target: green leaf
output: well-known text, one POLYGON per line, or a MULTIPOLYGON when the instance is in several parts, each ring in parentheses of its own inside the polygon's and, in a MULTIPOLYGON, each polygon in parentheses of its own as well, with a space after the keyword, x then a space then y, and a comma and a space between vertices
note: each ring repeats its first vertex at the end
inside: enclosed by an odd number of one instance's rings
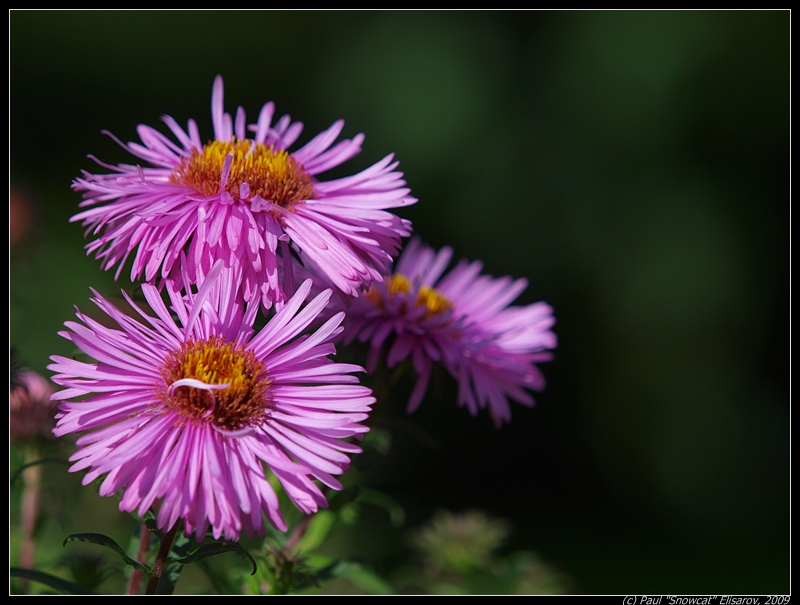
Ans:
POLYGON ((371 427, 371 430, 367 433, 363 442, 364 446, 369 446, 373 448, 381 455, 385 456, 389 454, 391 450, 392 441, 391 434, 389 431, 374 427, 371 427))
MULTIPOLYGON (((212 588, 217 594, 224 595, 236 594, 239 590, 232 580, 233 579, 227 568, 219 568, 211 565, 205 560, 197 561, 197 566, 203 571, 211 584, 212 588)), ((255 578, 252 582, 258 582, 255 578)))
POLYGON ((251 554, 237 543, 218 542, 201 545, 198 549, 188 556, 178 559, 168 559, 169 562, 176 563, 183 565, 190 564, 208 557, 229 552, 234 552, 243 556, 249 559, 253 567, 252 576, 257 572, 257 566, 255 561, 251 554))
POLYGON ((297 543, 297 551, 304 553, 312 551, 322 544, 325 539, 333 528, 337 520, 337 514, 333 512, 325 510, 319 510, 313 517, 303 536, 297 543))
POLYGON ((359 563, 351 561, 340 561, 331 571, 331 576, 346 579, 365 591, 371 594, 379 594, 388 595, 395 594, 394 588, 387 582, 381 578, 375 573, 359 563))
POLYGON ((149 509, 143 517, 143 521, 148 530, 152 533, 161 541, 164 539, 164 535, 162 531, 157 527, 157 519, 149 509))
POLYGON ((155 590, 155 594, 165 594, 169 595, 173 594, 175 587, 183 569, 182 565, 176 563, 172 563, 165 566, 155 590))
POLYGON ((111 538, 102 534, 94 533, 84 533, 80 534, 72 534, 65 539, 63 546, 70 542, 86 542, 100 545, 111 549, 118 553, 124 560, 129 565, 136 569, 146 573, 152 575, 152 571, 150 567, 133 559, 111 538))
POLYGON ((41 583, 51 587, 63 593, 85 595, 93 595, 94 593, 77 584, 47 573, 37 571, 23 568, 10 567, 10 577, 16 577, 41 583))
POLYGON ((389 514, 390 520, 393 526, 398 527, 402 526, 405 520, 405 512, 401 505, 389 495, 380 491, 372 489, 363 489, 359 498, 360 502, 371 504, 383 509, 389 514))

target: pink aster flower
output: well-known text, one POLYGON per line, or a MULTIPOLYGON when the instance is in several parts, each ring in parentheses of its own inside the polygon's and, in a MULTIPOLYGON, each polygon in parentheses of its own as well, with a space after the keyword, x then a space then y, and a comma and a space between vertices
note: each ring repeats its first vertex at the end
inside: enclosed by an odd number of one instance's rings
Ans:
POLYGON ((142 143, 119 144, 151 166, 99 164, 114 173, 97 175, 86 172, 72 184, 75 190, 84 192, 83 211, 71 218, 87 226, 86 236, 97 236, 86 248, 100 260, 105 270, 117 266, 117 274, 135 249, 130 278, 154 283, 162 278, 176 281, 176 288, 193 284, 220 258, 228 267, 240 265, 244 273, 243 293, 247 301, 259 299, 266 308, 291 296, 281 283, 279 265, 282 259, 291 273, 289 245, 291 241, 317 264, 335 287, 354 296, 363 284, 379 279, 398 251, 401 237, 410 235, 410 223, 385 210, 415 203, 391 155, 356 175, 322 182, 316 176, 345 162, 360 152, 363 135, 334 144, 345 123, 339 121, 294 152, 287 151, 302 132, 302 124, 285 115, 273 124, 274 103, 264 104, 256 123, 246 126, 245 112, 240 106, 234 118, 223 110, 223 79, 218 75, 212 90, 213 141, 203 144, 195 121, 190 120, 186 132, 169 115, 162 118, 178 142, 143 124, 137 128, 142 143), (181 253, 186 252, 188 267, 179 268, 181 253), (188 275, 189 284, 179 280, 188 275))
POLYGON ((141 318, 128 317, 97 294, 93 301, 120 327, 108 328, 78 311, 79 322, 68 322, 62 335, 97 362, 91 363, 53 356, 54 382, 66 388, 52 396, 62 402, 55 435, 82 432, 70 471, 89 469, 83 480, 84 485, 105 474, 99 493, 105 497, 124 490, 119 509, 143 514, 158 500, 157 526, 166 532, 183 519, 186 535, 194 532, 201 541, 210 526, 214 536, 236 541, 241 533, 265 535, 262 512, 279 531, 287 529, 264 467, 274 474, 297 509, 309 514, 328 504, 315 480, 335 490, 342 487, 334 477, 349 468, 349 454, 360 452, 360 448, 343 440, 369 431, 363 424, 374 400, 369 389, 361 386, 351 373, 362 368, 329 360, 342 316, 335 316, 311 333, 303 334, 328 301, 330 290, 317 296, 301 309, 312 285, 308 280, 258 334, 252 328, 258 305, 252 304, 243 309, 235 292, 237 284, 218 262, 195 294, 181 295, 167 285, 176 321, 152 284, 141 287, 154 316, 150 315, 125 296, 141 318))
POLYGON ((414 239, 405 248, 391 276, 373 284, 362 296, 346 305, 334 299, 334 304, 348 313, 343 337, 347 344, 357 338, 371 346, 368 370, 373 371, 382 351, 387 349, 386 362, 390 368, 410 357, 418 377, 407 408, 409 414, 418 407, 426 392, 433 364, 441 362, 457 381, 459 386, 458 403, 476 416, 479 409, 487 408, 496 426, 511 420, 509 398, 531 407, 534 401, 527 390, 543 390, 545 379, 535 364, 550 360, 557 340, 551 329, 555 322, 551 307, 543 302, 520 307, 508 307, 527 286, 526 279, 496 278, 481 274, 482 263, 462 261, 442 278, 453 253, 449 246, 437 252, 414 239))

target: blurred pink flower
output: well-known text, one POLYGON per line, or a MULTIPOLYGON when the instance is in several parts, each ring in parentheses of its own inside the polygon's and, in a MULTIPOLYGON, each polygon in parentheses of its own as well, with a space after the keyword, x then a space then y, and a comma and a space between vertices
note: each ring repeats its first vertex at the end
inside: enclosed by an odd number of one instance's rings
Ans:
POLYGON ((31 202, 26 196, 12 186, 9 191, 10 196, 9 207, 9 239, 10 247, 13 248, 25 239, 29 232, 33 223, 34 215, 31 202))
POLYGON ((332 299, 333 308, 347 312, 343 337, 348 344, 356 338, 371 345, 368 371, 374 370, 382 351, 387 349, 386 362, 390 368, 410 357, 418 377, 407 408, 409 413, 417 409, 425 394, 434 362, 441 362, 459 384, 458 402, 476 416, 479 410, 487 407, 496 427, 512 419, 508 398, 531 407, 535 402, 526 389, 541 391, 545 385, 544 377, 535 364, 553 359, 550 350, 557 346, 557 338, 551 329, 555 322, 551 307, 543 302, 520 307, 507 306, 528 286, 526 279, 496 278, 481 274, 482 263, 462 261, 440 280, 451 259, 452 249, 448 247, 436 252, 415 238, 408 244, 398 261, 392 275, 374 284, 358 298, 348 303, 336 298, 332 299))
POLYGON ((57 402, 51 402, 50 397, 55 391, 54 385, 36 372, 29 370, 25 370, 14 375, 10 391, 9 429, 11 442, 39 437, 51 438, 58 406, 57 402))
POLYGON ((287 151, 302 132, 302 124, 285 115, 273 124, 274 103, 264 104, 256 123, 246 127, 245 111, 239 107, 234 118, 223 110, 223 78, 216 77, 211 98, 215 140, 203 144, 195 121, 190 120, 186 132, 169 115, 163 118, 178 143, 144 124, 137 127, 142 143, 119 144, 152 166, 99 164, 113 173, 97 175, 86 172, 72 184, 75 190, 84 192, 83 211, 71 218, 87 226, 86 236, 97 236, 86 248, 100 260, 105 270, 116 266, 118 276, 128 256, 136 249, 130 276, 153 283, 162 278, 176 280, 176 288, 196 283, 219 258, 229 267, 240 265, 244 273, 243 294, 247 301, 259 299, 266 309, 292 295, 290 241, 322 270, 333 286, 354 296, 362 285, 380 278, 399 250, 401 237, 410 235, 410 223, 385 210, 415 203, 391 155, 356 175, 319 182, 316 176, 349 160, 360 152, 363 135, 334 144, 345 123, 339 121, 294 152, 287 151), (286 263, 288 286, 281 283, 280 263, 286 263), (186 253, 186 267, 180 268, 182 252, 186 253))
POLYGON ((149 315, 126 296, 142 319, 126 316, 98 294, 92 301, 119 325, 118 329, 107 328, 78 311, 80 322, 66 322, 68 330, 60 333, 97 362, 89 363, 53 356, 54 382, 66 388, 53 396, 62 402, 55 435, 82 432, 70 471, 89 470, 82 482, 86 484, 105 474, 99 493, 105 497, 124 490, 119 509, 143 514, 159 499, 158 527, 167 532, 182 518, 186 532, 202 540, 210 525, 215 538, 237 540, 240 533, 264 535, 263 512, 275 528, 285 531, 286 525, 263 465, 277 477, 290 500, 304 513, 313 513, 328 503, 314 479, 335 490, 342 487, 334 477, 349 468, 349 454, 360 452, 360 447, 342 440, 368 432, 364 422, 374 400, 369 389, 358 385, 351 372, 363 370, 355 365, 334 363, 327 357, 335 352, 331 339, 339 332, 342 315, 334 316, 310 334, 306 329, 327 303, 331 291, 322 292, 301 309, 312 285, 308 280, 256 335, 252 326, 259 304, 242 305, 236 293, 239 283, 218 261, 195 293, 182 295, 166 284, 175 319, 152 284, 142 285, 144 296, 155 315, 149 315))

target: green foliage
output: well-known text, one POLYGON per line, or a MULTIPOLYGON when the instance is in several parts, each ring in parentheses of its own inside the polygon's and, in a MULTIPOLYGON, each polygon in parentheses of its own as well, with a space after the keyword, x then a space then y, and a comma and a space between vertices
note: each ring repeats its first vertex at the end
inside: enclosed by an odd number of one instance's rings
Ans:
POLYGON ((459 515, 455 515, 447 511, 439 511, 429 524, 413 534, 411 541, 414 546, 423 556, 426 568, 436 573, 467 575, 475 570, 485 568, 490 562, 493 552, 504 544, 510 532, 508 524, 500 520, 490 519, 485 515, 477 511, 472 511, 459 515))
POLYGON ((339 578, 348 580, 356 586, 368 594, 383 595, 396 594, 396 590, 388 582, 373 571, 367 566, 361 563, 353 561, 341 561, 330 569, 329 577, 334 578, 339 578))
POLYGON ((265 563, 260 569, 260 573, 255 582, 250 583, 250 587, 255 594, 281 595, 298 591, 310 586, 317 586, 319 581, 315 572, 305 564, 305 560, 301 557, 291 555, 281 548, 268 547, 262 557, 265 563))
MULTIPOLYGON (((683 592, 781 593, 789 590, 789 313, 790 13, 786 11, 713 12, 427 13, 349 12, 159 13, 13 11, 10 15, 10 179, 31 198, 36 214, 28 239, 12 247, 10 270, 10 339, 24 347, 25 361, 43 373, 51 354, 75 354, 72 344, 56 335, 76 304, 87 312, 88 285, 113 296, 127 280, 129 264, 117 282, 83 251, 80 225, 67 223, 79 200, 67 187, 103 128, 134 138, 133 115, 145 122, 178 104, 176 118, 196 117, 208 133, 207 84, 221 70, 250 111, 267 93, 308 123, 307 133, 345 116, 349 133, 367 132, 362 167, 395 150, 419 203, 404 214, 429 241, 452 243, 459 255, 483 259, 492 273, 526 275, 532 282, 526 303, 545 296, 559 308, 559 356, 548 372, 548 389, 535 410, 519 410, 497 439, 473 429, 438 433, 431 426, 463 426, 452 401, 426 402, 413 418, 446 445, 435 457, 402 450, 401 435, 373 426, 362 445, 404 454, 388 471, 330 498, 331 508, 316 515, 287 557, 303 557, 306 568, 273 561, 288 591, 381 591, 358 580, 357 568, 386 579, 396 591, 550 593, 569 585, 528 549, 507 554, 500 539, 463 544, 426 525, 401 553, 395 525, 379 537, 365 521, 382 498, 364 486, 376 485, 407 504, 410 519, 439 506, 460 506, 471 489, 486 489, 499 505, 482 502, 537 534, 520 538, 528 546, 561 552, 559 561, 589 593, 683 592), (259 42, 259 53, 235 44, 199 44, 225 30, 259 42), (369 566, 352 552, 373 541, 382 544, 369 566), (300 588, 304 574, 315 575, 319 583, 300 588)), ((62 537, 90 527, 126 544, 134 518, 117 512, 114 498, 101 499, 54 465, 45 465, 35 571, 11 569, 15 581, 62 592, 62 537)), ((242 541, 258 563, 257 575, 240 556, 199 559, 180 576, 197 592, 262 593, 245 583, 266 573, 266 545, 242 541)), ((401 410, 410 389, 411 365, 406 362, 377 397, 401 410)), ((19 552, 20 483, 12 485, 10 555, 19 552)), ((278 489, 291 531, 303 518, 278 489)), ((90 565, 72 563, 84 582, 98 580, 90 565)), ((386 505, 392 524, 403 524, 403 507, 386 505)), ((284 549, 290 536, 273 532, 266 542, 284 549)))
POLYGON ((10 577, 23 579, 41 583, 54 589, 62 593, 71 594, 94 594, 82 586, 44 572, 14 567, 10 567, 10 577))
POLYGON ((70 465, 69 461, 64 459, 59 458, 45 457, 22 465, 13 472, 10 476, 10 487, 13 488, 16 482, 22 475, 25 470, 29 468, 47 463, 55 463, 63 465, 70 465))
POLYGON ((457 514, 440 510, 429 523, 412 533, 410 541, 422 564, 405 572, 402 581, 410 590, 416 587, 433 594, 562 594, 567 593, 571 583, 567 577, 542 561, 538 554, 530 551, 517 551, 505 557, 497 552, 510 536, 509 522, 491 518, 478 510, 457 514))
POLYGON ((118 569, 111 565, 107 559, 102 556, 85 552, 70 552, 59 558, 62 567, 67 568, 75 582, 84 588, 93 592, 100 592, 103 584, 111 577, 119 573, 118 569))
POLYGON ((222 542, 206 543, 201 545, 189 554, 180 558, 169 558, 168 562, 184 565, 195 563, 205 558, 229 552, 234 552, 249 560, 252 565, 252 570, 251 575, 255 574, 257 570, 256 562, 251 554, 237 543, 226 542, 222 542))
POLYGON ((152 574, 151 568, 147 565, 139 562, 132 558, 111 538, 105 535, 97 533, 84 533, 80 534, 73 534, 69 536, 64 540, 63 545, 64 546, 71 542, 86 542, 96 544, 111 549, 122 557, 126 564, 138 570, 148 574, 152 574))

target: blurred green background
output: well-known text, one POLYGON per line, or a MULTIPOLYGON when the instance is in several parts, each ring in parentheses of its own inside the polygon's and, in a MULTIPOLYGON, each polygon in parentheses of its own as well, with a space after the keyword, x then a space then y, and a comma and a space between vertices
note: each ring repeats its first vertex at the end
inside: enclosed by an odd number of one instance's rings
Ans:
MULTIPOLYGON (((84 254, 82 228, 68 222, 80 199, 68 186, 81 170, 96 168, 87 153, 114 164, 133 160, 100 130, 107 129, 124 141, 136 140, 136 124, 158 126, 161 114, 198 121, 203 138, 211 138, 210 95, 214 75, 224 75, 227 111, 242 105, 252 120, 267 99, 306 125, 301 143, 342 117, 345 137, 365 132, 364 152, 342 170, 350 174, 394 152, 419 203, 403 212, 423 239, 435 246, 453 245, 457 257, 483 260, 489 274, 527 277, 531 284, 518 303, 546 300, 555 307, 560 344, 553 362, 543 366, 549 385, 533 410, 515 405, 512 424, 496 431, 485 413, 475 419, 455 405, 455 387, 446 375, 437 378, 419 412, 408 418, 401 413, 407 391, 388 401, 382 415, 394 438, 391 452, 365 475, 369 485, 389 493, 406 508, 408 528, 425 521, 435 510, 478 508, 514 523, 512 548, 533 550, 572 578, 574 591, 588 593, 789 593, 789 12, 62 12, 10 12, 10 177, 12 192, 32 208, 27 232, 11 215, 10 339, 31 367, 45 374, 49 354, 71 352, 57 333, 76 305, 88 310, 89 285, 109 294, 121 287, 84 254)), ((349 544, 377 561, 390 556, 396 535, 374 531, 349 544)), ((67 531, 101 531, 75 522, 67 531)))

